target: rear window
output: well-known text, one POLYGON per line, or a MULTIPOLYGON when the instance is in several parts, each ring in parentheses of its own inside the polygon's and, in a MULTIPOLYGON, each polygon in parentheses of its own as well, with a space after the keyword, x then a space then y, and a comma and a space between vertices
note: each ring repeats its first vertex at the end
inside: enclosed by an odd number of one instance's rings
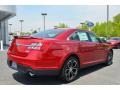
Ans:
POLYGON ((61 33, 65 31, 63 30, 59 29, 61 30, 57 29, 53 29, 51 30, 47 30, 39 32, 35 34, 31 35, 32 37, 43 38, 54 38, 60 34, 61 33))

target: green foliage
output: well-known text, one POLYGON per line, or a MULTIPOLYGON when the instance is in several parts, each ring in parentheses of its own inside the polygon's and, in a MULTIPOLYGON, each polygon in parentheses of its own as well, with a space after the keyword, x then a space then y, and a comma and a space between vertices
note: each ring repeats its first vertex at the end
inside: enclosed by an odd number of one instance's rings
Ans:
MULTIPOLYGON (((106 22, 100 22, 102 23, 98 22, 96 23, 95 26, 92 27, 92 31, 96 33, 98 36, 103 37, 118 37, 116 36, 120 37, 120 14, 116 14, 118 15, 114 16, 112 21, 108 21, 108 23, 106 22)), ((88 25, 87 27, 86 22, 83 22, 83 24, 76 27, 76 28, 84 30, 88 30, 88 25)), ((68 28, 68 25, 64 23, 60 23, 56 26, 53 27, 55 28, 68 28)), ((37 33, 37 30, 35 30, 31 29, 30 32, 22 32, 21 35, 30 35, 34 33, 37 33)), ((13 36, 18 34, 14 33, 13 32, 13 36)), ((39 29, 40 31, 40 28, 39 29)))
POLYGON ((108 25, 104 22, 102 23, 95 23, 97 24, 93 27, 92 31, 94 31, 98 36, 105 37, 107 36, 106 27, 107 29, 106 25, 108 25))
POLYGON ((93 28, 92 27, 92 31, 94 31, 98 36, 105 37, 114 37, 119 36, 120 38, 120 14, 117 15, 113 17, 113 21, 108 21, 108 25, 106 22, 102 22, 102 23, 97 22, 93 28), (108 27, 107 28, 107 26, 108 26, 108 27))
POLYGON ((60 23, 56 26, 53 27, 57 28, 68 28, 68 25, 64 23, 60 23))
POLYGON ((113 17, 113 21, 116 23, 119 23, 120 25, 120 12, 119 14, 113 17))
POLYGON ((85 24, 84 23, 81 29, 86 30, 88 30, 88 26, 85 24))
POLYGON ((83 24, 76 27, 77 29, 88 30, 88 25, 87 27, 86 22, 83 23, 83 24))

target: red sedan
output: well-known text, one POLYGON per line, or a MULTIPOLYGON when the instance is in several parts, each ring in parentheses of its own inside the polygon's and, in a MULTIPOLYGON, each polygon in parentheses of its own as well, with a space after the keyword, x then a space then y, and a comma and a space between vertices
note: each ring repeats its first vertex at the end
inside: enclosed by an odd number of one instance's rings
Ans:
POLYGON ((37 33, 30 36, 16 37, 15 38, 11 44, 11 45, 8 51, 8 63, 9 67, 16 70, 20 72, 26 73, 32 76, 37 75, 60 75, 62 79, 68 82, 70 82, 76 79, 78 72, 80 68, 84 68, 86 67, 95 65, 100 63, 104 63, 107 65, 111 65, 112 63, 113 55, 113 51, 110 47, 110 45, 106 43, 102 43, 100 39, 93 33, 88 31, 83 30, 71 29, 55 29, 53 30, 45 30, 47 31, 37 33))
POLYGON ((112 47, 116 49, 120 49, 120 37, 112 37, 108 40, 106 41, 109 42, 112 46, 112 47))

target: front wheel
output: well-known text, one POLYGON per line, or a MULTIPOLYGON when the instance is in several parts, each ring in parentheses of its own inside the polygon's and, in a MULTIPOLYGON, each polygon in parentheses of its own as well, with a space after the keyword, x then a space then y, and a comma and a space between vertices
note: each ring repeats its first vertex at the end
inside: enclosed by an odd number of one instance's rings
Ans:
POLYGON ((117 49, 120 49, 120 45, 119 46, 118 44, 117 49))
POLYGON ((64 81, 69 82, 70 82, 76 79, 78 73, 79 67, 79 62, 77 58, 75 57, 69 57, 71 58, 67 58, 69 59, 65 62, 61 72, 61 77, 64 81))
POLYGON ((113 62, 113 51, 111 51, 113 50, 109 51, 105 65, 106 64, 108 66, 112 64, 113 62))

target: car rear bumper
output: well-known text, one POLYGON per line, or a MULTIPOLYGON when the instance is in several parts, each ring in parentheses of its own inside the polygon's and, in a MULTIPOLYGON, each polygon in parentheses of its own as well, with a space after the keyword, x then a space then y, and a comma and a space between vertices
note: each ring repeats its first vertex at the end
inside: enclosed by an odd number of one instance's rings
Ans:
POLYGON ((49 56, 45 55, 41 54, 43 55, 39 54, 34 54, 36 53, 32 54, 28 55, 29 56, 23 57, 18 55, 14 55, 14 54, 8 52, 7 59, 11 61, 16 62, 18 64, 28 67, 30 67, 35 70, 42 70, 40 69, 44 70, 42 69, 46 70, 50 70, 48 69, 53 70, 57 70, 61 69, 61 63, 60 63, 62 59, 58 57, 56 58, 55 56, 51 57, 53 55, 49 56))
POLYGON ((17 64, 17 68, 13 68, 11 64, 12 64, 12 61, 8 60, 7 59, 7 63, 9 67, 20 72, 25 73, 29 73, 30 72, 36 75, 59 75, 60 70, 54 70, 52 69, 48 70, 50 69, 45 70, 39 69, 41 70, 37 70, 33 69, 30 67, 19 64, 17 64))

